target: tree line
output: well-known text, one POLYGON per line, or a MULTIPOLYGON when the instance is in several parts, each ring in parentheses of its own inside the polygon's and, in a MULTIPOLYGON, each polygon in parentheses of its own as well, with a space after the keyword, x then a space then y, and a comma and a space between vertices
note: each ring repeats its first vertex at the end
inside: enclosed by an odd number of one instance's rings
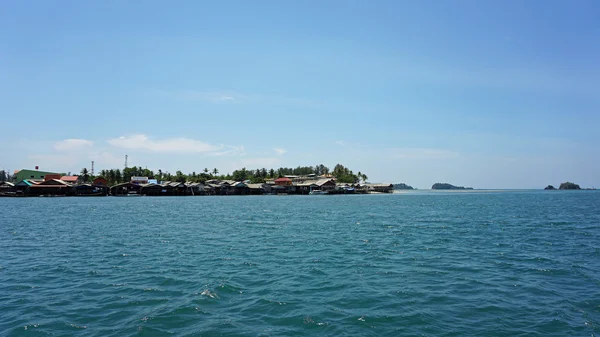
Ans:
POLYGON ((11 171, 9 170, 0 170, 0 182, 11 181, 13 177, 9 172, 11 171))
MULTIPOLYGON (((308 175, 313 174, 318 175, 331 174, 339 183, 353 183, 366 182, 368 178, 367 175, 360 172, 356 173, 341 164, 337 164, 333 170, 322 164, 314 166, 299 166, 295 168, 289 168, 281 167, 277 169, 273 168, 268 169, 266 168, 248 169, 244 168, 233 171, 231 174, 221 174, 217 168, 210 169, 205 168, 199 172, 194 171, 190 173, 186 174, 179 170, 173 173, 159 169, 156 172, 145 168, 133 166, 122 169, 115 169, 101 170, 98 175, 106 179, 110 185, 126 182, 130 181, 132 176, 142 176, 161 181, 194 182, 204 183, 208 180, 217 179, 222 180, 249 181, 252 183, 264 183, 266 179, 274 179, 289 175, 308 175)), ((85 167, 81 172, 82 180, 86 182, 94 179, 85 167)))

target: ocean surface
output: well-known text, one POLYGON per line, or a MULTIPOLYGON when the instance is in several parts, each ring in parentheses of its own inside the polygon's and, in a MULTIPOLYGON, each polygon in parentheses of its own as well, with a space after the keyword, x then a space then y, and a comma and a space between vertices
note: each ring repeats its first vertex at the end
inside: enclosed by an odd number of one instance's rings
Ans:
POLYGON ((0 336, 465 336, 600 336, 600 191, 419 191, 382 195, 208 197, 0 198, 0 336))

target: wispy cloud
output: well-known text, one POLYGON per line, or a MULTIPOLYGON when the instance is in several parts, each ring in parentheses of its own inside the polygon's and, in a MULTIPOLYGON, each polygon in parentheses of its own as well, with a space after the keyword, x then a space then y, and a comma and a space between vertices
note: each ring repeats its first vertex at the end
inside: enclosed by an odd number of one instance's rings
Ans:
POLYGON ((192 101, 201 101, 213 103, 222 103, 247 101, 251 96, 231 91, 210 91, 188 90, 172 91, 156 90, 155 92, 168 97, 179 100, 192 101))
POLYGON ((288 152, 288 151, 282 148, 275 148, 272 150, 274 150, 276 154, 281 156, 282 155, 283 155, 288 152))
POLYGON ((68 139, 62 140, 54 143, 54 149, 61 151, 74 151, 78 150, 91 148, 94 144, 94 142, 89 140, 83 139, 70 138, 68 139))
POLYGON ((106 142, 115 147, 131 150, 142 150, 151 152, 172 153, 201 153, 211 155, 230 155, 244 153, 244 146, 229 146, 221 144, 212 144, 197 140, 188 138, 152 139, 143 134, 134 134, 127 136, 123 136, 116 138, 110 139, 106 142))
POLYGON ((346 146, 345 142, 340 140, 339 140, 334 143, 340 146, 346 146))

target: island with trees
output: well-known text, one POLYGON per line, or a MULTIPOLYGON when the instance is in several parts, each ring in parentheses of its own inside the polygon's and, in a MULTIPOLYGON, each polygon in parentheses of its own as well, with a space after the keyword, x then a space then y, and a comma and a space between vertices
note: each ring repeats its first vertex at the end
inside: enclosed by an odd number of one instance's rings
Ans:
POLYGON ((593 187, 591 188, 581 188, 580 185, 570 182, 564 182, 560 184, 558 189, 556 188, 552 185, 548 185, 548 186, 543 189, 545 190, 593 190, 597 189, 593 187))
POLYGON ((451 184, 447 183, 436 183, 432 185, 431 189, 436 190, 472 190, 473 188, 471 187, 455 186, 451 184))
POLYGON ((559 190, 579 190, 581 189, 579 185, 571 182, 563 182, 565 183, 561 183, 559 187, 559 190))
POLYGON ((411 190, 415 189, 411 186, 404 183, 397 183, 399 184, 394 184, 393 186, 395 190, 411 190))

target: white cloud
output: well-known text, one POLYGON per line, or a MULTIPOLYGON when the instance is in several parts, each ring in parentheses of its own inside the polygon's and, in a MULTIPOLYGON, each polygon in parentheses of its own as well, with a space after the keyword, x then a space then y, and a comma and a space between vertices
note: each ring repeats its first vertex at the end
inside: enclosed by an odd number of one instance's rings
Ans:
POLYGON ((83 139, 70 138, 54 143, 54 149, 61 151, 72 151, 91 148, 94 144, 94 142, 89 140, 83 139))
POLYGON ((106 142, 115 147, 131 150, 143 150, 152 152, 173 153, 200 153, 218 156, 221 155, 227 155, 240 154, 244 152, 244 146, 228 146, 221 144, 216 145, 188 138, 176 138, 160 139, 154 140, 143 134, 136 134, 128 136, 123 136, 116 138, 110 139, 106 142))
POLYGON ((287 150, 286 150, 282 148, 275 148, 272 150, 274 150, 276 154, 280 155, 280 156, 285 154, 286 152, 287 154, 287 150))
POLYGON ((244 146, 228 146, 222 145, 224 150, 220 151, 212 152, 206 154, 213 156, 230 156, 237 155, 244 156, 245 154, 245 150, 244 146))
POLYGON ((339 140, 334 143, 341 146, 345 146, 346 145, 345 142, 344 142, 340 140, 339 140))

